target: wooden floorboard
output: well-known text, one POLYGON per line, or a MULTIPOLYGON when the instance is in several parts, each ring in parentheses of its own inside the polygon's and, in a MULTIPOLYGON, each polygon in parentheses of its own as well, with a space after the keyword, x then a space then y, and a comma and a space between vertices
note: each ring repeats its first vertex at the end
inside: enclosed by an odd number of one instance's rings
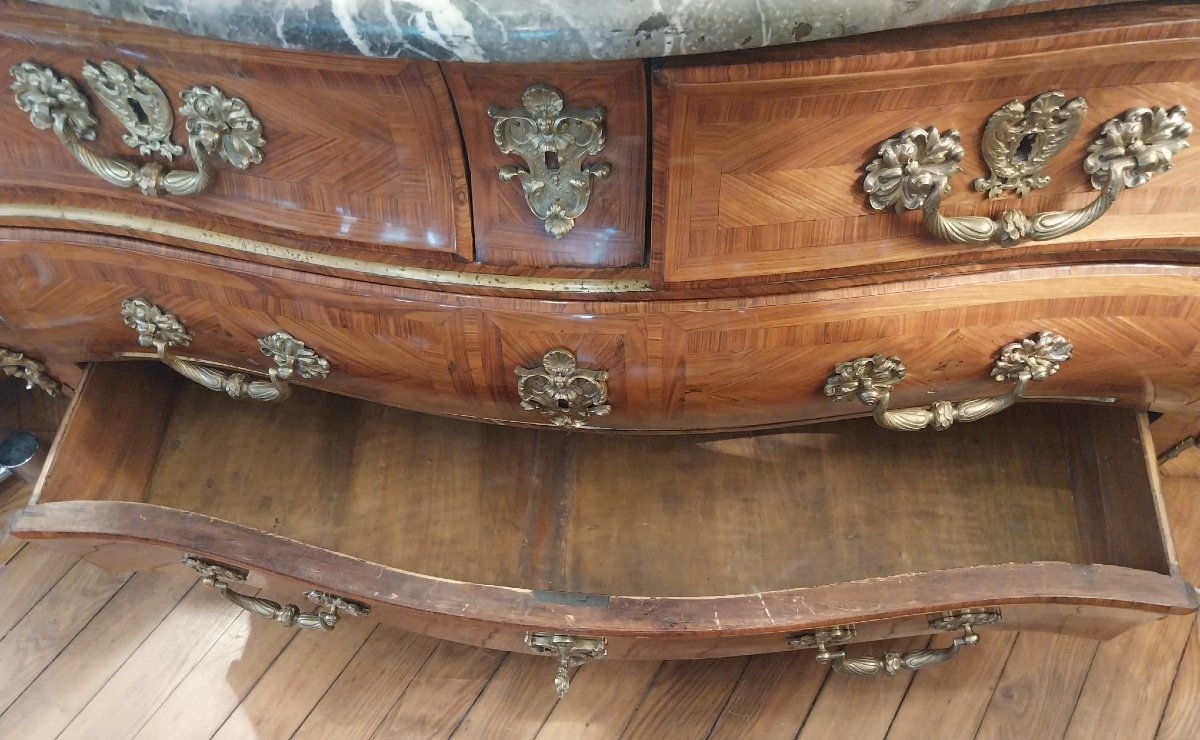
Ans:
POLYGON ((1196 737, 1200 722, 1200 620, 1193 620, 1190 638, 1174 677, 1171 693, 1162 719, 1158 728, 1157 737, 1161 740, 1190 740, 1196 737))
POLYGON ((596 663, 587 670, 578 672, 573 680, 573 690, 556 705, 537 735, 537 740, 602 740, 620 736, 636 712, 662 668, 663 663, 658 661, 614 661, 596 663))
POLYGON ((914 676, 912 684, 888 732, 888 740, 915 740, 927 738, 972 737, 980 725, 1012 651, 1017 635, 1009 632, 988 633, 975 648, 963 651, 952 661, 939 667, 937 671, 921 671, 914 676))
POLYGON ((381 626, 375 630, 306 718, 293 737, 308 740, 322 740, 333 737, 354 740, 370 738, 437 647, 437 640, 390 627, 381 626))
MULTIPOLYGON (((705 661, 597 662, 576 670, 566 699, 554 696, 554 661, 447 643, 358 619, 345 619, 332 634, 293 632, 240 612, 186 572, 111 574, 66 556, 0 535, 0 738, 141 738, 145 740, 331 738, 571 738, 695 738, 763 740, 798 738, 1099 738, 1193 740, 1200 736, 1200 625, 1194 617, 1171 617, 1104 643, 1046 634, 982 631, 982 642, 943 666, 890 679, 853 679, 831 673, 807 651, 705 661)), ((1200 448, 1172 460, 1163 489, 1183 571, 1192 582, 1200 580, 1200 448)), ((0 412, 0 422, 12 427, 14 410, 45 435, 54 407, 25 401, 0 412)), ((12 482, 0 487, 0 528, 30 490, 12 482)), ((849 647, 854 655, 922 647, 927 637, 849 647)))
MULTIPOLYGON (((902 672, 894 677, 865 679, 831 672, 821 688, 809 714, 799 729, 798 740, 820 740, 837 737, 854 738, 858 740, 873 740, 885 738, 910 687, 914 674, 910 672, 902 672)), ((847 655, 868 654, 881 657, 885 652, 904 652, 922 649, 931 644, 928 635, 855 646, 846 647, 847 655)))
POLYGON ((376 626, 366 620, 346 620, 330 633, 297 632, 279 656, 260 678, 243 700, 228 716, 214 736, 218 740, 236 740, 240 738, 288 738, 295 732, 362 647, 376 626))
POLYGON ((621 736, 630 740, 651 740, 667 736, 682 738, 704 738, 708 736, 747 666, 749 658, 721 658, 721 659, 669 662, 664 665, 621 736))
POLYGON ((451 734, 474 704, 499 667, 503 654, 498 651, 441 641, 371 737, 377 738, 446 737, 451 734))
POLYGON ((62 652, 75 637, 112 598, 128 579, 128 575, 110 573, 81 560, 42 598, 0 642, 0 712, 8 708, 18 697, 62 652))
POLYGON ((829 668, 815 661, 811 653, 799 652, 786 652, 752 658, 722 712, 710 737, 714 740, 791 740, 807 718, 814 700, 828 676, 829 668))
POLYGON ((552 687, 555 666, 551 661, 539 656, 512 653, 504 656, 498 669, 450 737, 460 740, 491 738, 535 738, 558 702, 552 687), (520 707, 521 711, 513 711, 513 707, 520 707))

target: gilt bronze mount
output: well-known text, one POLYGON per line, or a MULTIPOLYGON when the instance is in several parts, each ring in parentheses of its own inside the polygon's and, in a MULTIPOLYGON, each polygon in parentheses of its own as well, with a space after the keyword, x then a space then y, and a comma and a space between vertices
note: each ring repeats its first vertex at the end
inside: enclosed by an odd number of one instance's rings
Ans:
POLYGON ((24 382, 27 390, 32 390, 35 386, 53 397, 61 392, 61 384, 55 379, 49 375, 46 365, 23 354, 0 346, 0 371, 6 376, 12 377, 24 382))
POLYGON ((605 145, 605 112, 602 107, 567 108, 561 91, 548 85, 536 84, 527 87, 522 96, 522 107, 505 110, 493 105, 487 113, 496 121, 493 132, 496 145, 504 154, 517 154, 525 160, 526 166, 506 165, 499 170, 500 180, 519 179, 531 211, 543 221, 546 233, 558 239, 570 232, 589 205, 595 178, 606 178, 613 170, 609 163, 583 163, 583 158, 601 153, 605 145))
POLYGON ((571 678, 570 671, 588 661, 602 659, 606 654, 607 640, 603 638, 582 637, 557 634, 528 632, 525 636, 525 643, 536 653, 553 655, 559 660, 554 684, 557 695, 561 698, 568 692, 571 678))
POLYGON ((585 427, 592 418, 607 415, 612 410, 608 402, 607 371, 579 368, 574 354, 564 349, 556 349, 546 353, 540 367, 530 368, 518 367, 514 370, 518 377, 517 390, 523 410, 537 411, 550 418, 556 426, 585 427))
MULTIPOLYGON (((1187 145, 1192 128, 1184 106, 1135 108, 1104 123, 1099 136, 1089 147, 1083 166, 1099 196, 1090 204, 1077 209, 1028 215, 1015 208, 993 218, 982 216, 944 217, 939 210, 965 154, 957 130, 941 132, 936 128, 911 128, 879 145, 877 158, 867 165, 863 185, 872 209, 921 210, 926 230, 938 239, 959 244, 1014 246, 1026 240, 1043 241, 1065 236, 1091 225, 1107 212, 1125 189, 1143 186, 1155 175, 1171 170, 1174 156, 1187 145)), ((1049 182, 1043 171, 1048 161, 1064 147, 1087 109, 1082 99, 1060 104, 1061 93, 1049 93, 1034 100, 1028 115, 1016 100, 992 116, 984 136, 984 154, 993 176, 976 180, 975 187, 994 198, 1011 189, 1020 195, 1049 182)))
MULTIPOLYGON (((214 179, 213 160, 220 160, 241 170, 261 161, 264 142, 261 123, 242 99, 228 96, 216 87, 193 86, 180 92, 187 136, 187 150, 195 169, 168 169, 154 158, 142 163, 98 154, 84 142, 95 140, 97 123, 87 99, 70 78, 60 76, 54 69, 27 61, 10 68, 17 107, 30 115, 30 121, 37 129, 50 129, 83 167, 108 182, 121 187, 138 187, 144 195, 192 196, 206 191, 214 179)), ((84 78, 96 96, 125 127, 124 143, 144 155, 158 154, 168 161, 184 151, 170 140, 175 121, 165 92, 149 77, 140 71, 131 72, 112 60, 84 65, 84 78)))
POLYGON ((137 332, 139 346, 154 348, 159 360, 183 376, 211 390, 222 391, 232 398, 262 401, 282 401, 291 395, 289 381, 296 376, 305 379, 322 379, 330 372, 329 362, 288 332, 280 331, 257 338, 260 351, 274 363, 267 380, 252 379, 242 372, 226 372, 178 357, 172 351, 172 347, 188 347, 194 339, 178 317, 143 298, 134 298, 123 301, 121 314, 125 324, 137 332))
POLYGON ((945 430, 957 422, 971 422, 997 413, 1013 405, 1024 395, 1028 383, 1043 380, 1056 373, 1071 356, 1074 348, 1067 339, 1051 332, 1041 332, 1031 337, 1007 344, 1000 348, 990 374, 997 382, 1013 382, 1013 387, 1004 395, 953 402, 940 399, 927 407, 889 409, 890 394, 894 386, 904 379, 907 370, 900 358, 875 355, 838 364, 825 384, 824 393, 835 401, 854 399, 871 409, 876 422, 884 428, 900 431, 913 431, 932 426, 937 431, 945 430))

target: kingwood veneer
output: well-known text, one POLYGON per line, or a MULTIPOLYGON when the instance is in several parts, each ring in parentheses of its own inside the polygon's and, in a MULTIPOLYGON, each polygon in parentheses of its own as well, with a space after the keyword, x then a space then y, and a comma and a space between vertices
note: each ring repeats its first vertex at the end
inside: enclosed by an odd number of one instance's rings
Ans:
POLYGON ((546 350, 563 346, 575 352, 581 366, 608 369, 611 414, 589 420, 591 428, 667 431, 771 426, 800 419, 821 419, 863 414, 857 402, 833 403, 821 390, 836 363, 875 353, 899 356, 909 371, 896 390, 894 406, 994 395, 1007 389, 987 375, 999 347, 1037 332, 1056 331, 1074 343, 1074 357, 1055 376, 1031 385, 1028 395, 1104 399, 1163 412, 1194 413, 1200 322, 1200 267, 1091 265, 1013 270, 1000 275, 952 277, 873 288, 830 290, 784 297, 678 301, 558 301, 445 294, 348 282, 104 236, 19 231, 0 243, 0 316, 0 344, 63 364, 150 355, 120 318, 121 301, 139 295, 176 313, 197 337, 183 355, 262 373, 269 364, 254 339, 284 329, 316 348, 332 365, 328 378, 298 383, 431 413, 526 424, 544 423, 542 415, 521 409, 514 369, 537 366, 546 350))

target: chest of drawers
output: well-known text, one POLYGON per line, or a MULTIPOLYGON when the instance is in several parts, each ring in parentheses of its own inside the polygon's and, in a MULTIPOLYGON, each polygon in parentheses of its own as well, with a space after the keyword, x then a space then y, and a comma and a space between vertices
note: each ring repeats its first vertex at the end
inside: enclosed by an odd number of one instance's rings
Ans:
POLYGON ((993 18, 776 49, 666 60, 482 65, 346 57, 215 42, 13 1, 0 3, 0 62, 11 71, 14 98, 0 108, 0 347, 43 365, 75 398, 39 493, 14 530, 118 567, 176 567, 183 556, 226 596, 286 624, 322 629, 360 611, 430 634, 506 649, 542 649, 572 663, 605 650, 610 657, 704 657, 807 647, 850 672, 886 672, 945 660, 989 624, 1105 637, 1145 620, 1196 608, 1194 592, 1180 579, 1158 497, 1147 412, 1194 427, 1200 359, 1197 181, 1186 110, 1200 106, 1200 16, 1192 3, 1142 3, 993 18), (840 642, 933 631, 958 634, 950 649, 870 662, 837 652, 840 642), (236 595, 242 578, 278 597, 300 587, 335 595, 305 609, 236 595), (160 364, 248 406, 184 386, 160 364))

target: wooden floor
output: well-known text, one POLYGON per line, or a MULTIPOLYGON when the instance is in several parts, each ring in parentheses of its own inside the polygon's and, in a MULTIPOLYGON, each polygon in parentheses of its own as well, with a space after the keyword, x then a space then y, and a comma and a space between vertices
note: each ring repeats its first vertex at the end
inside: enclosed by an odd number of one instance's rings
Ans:
MULTIPOLYGON (((831 674, 806 652, 692 662, 598 662, 579 669, 567 698, 558 702, 552 689, 554 663, 544 658, 460 646, 349 618, 332 634, 294 632, 240 612, 186 573, 121 575, 9 538, 0 532, 0 738, 168 738, 633 738, 1054 738, 1200 738, 1200 632, 1193 617, 1173 617, 1105 643, 1041 634, 986 631, 980 646, 919 674, 885 679, 854 679, 831 674)), ((1181 561, 1190 580, 1200 580, 1200 449, 1167 463, 1166 496, 1181 561)), ((1 395, 0 425, 48 432, 54 411, 35 394, 20 394, 15 402, 1 395)), ((0 523, 24 503, 29 487, 10 484, 0 487, 0 523)), ((868 649, 911 649, 926 644, 910 638, 868 649)))

